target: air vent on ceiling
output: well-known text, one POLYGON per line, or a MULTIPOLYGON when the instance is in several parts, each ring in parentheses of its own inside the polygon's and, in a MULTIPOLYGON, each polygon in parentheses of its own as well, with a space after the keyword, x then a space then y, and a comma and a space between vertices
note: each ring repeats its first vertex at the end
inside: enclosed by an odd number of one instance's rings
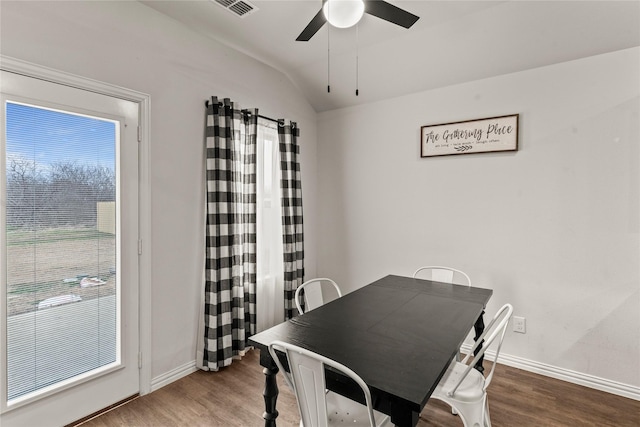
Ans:
POLYGON ((256 12, 258 9, 257 7, 244 0, 212 0, 216 3, 227 10, 240 17, 243 18, 252 13, 256 12))

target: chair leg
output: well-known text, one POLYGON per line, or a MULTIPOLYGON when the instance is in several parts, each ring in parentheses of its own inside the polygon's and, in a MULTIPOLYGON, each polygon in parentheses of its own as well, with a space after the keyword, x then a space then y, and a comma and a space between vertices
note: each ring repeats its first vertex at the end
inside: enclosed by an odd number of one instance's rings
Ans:
MULTIPOLYGON (((456 353, 455 361, 458 362, 462 361, 461 356, 459 349, 456 353)), ((458 413, 456 409, 455 409, 452 405, 451 410, 452 415, 458 415, 458 413)))
POLYGON ((491 427, 491 423, 489 411, 488 398, 485 397, 484 408, 484 426, 487 427, 491 427))

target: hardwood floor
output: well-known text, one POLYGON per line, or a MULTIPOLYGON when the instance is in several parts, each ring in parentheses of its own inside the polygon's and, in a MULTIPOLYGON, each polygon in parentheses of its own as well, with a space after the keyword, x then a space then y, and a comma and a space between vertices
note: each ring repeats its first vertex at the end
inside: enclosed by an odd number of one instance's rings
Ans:
MULTIPOLYGON (((264 376, 259 365, 259 351, 250 351, 244 358, 216 373, 200 371, 191 374, 152 393, 138 398, 82 424, 83 427, 103 427, 126 426, 146 427, 199 426, 262 426, 264 376)), ((640 402, 538 375, 506 366, 500 365, 489 388, 489 400, 492 425, 496 427, 556 426, 585 427, 591 426, 640 427, 640 402)), ((452 415, 449 407, 440 402, 430 401, 422 412, 418 427, 451 427, 463 425, 459 417, 452 415)), ((278 426, 299 426, 299 419, 295 397, 279 377, 280 394, 277 405, 279 413, 278 426)))

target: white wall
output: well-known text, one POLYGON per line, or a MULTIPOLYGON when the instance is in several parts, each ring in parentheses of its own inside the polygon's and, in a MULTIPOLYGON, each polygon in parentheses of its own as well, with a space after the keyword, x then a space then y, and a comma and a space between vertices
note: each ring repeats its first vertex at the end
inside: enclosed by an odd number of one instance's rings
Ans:
POLYGON ((527 318, 527 334, 508 333, 503 351, 508 355, 628 385, 638 394, 640 383, 640 336, 639 145, 640 48, 632 49, 392 99, 384 102, 321 113, 318 120, 319 230, 318 275, 332 277, 349 292, 387 274, 411 275, 419 265, 437 264, 455 266, 469 273, 475 285, 495 290, 487 313, 492 314, 501 304, 512 302, 516 315, 527 318), (512 152, 420 158, 420 126, 520 113, 520 148, 512 152))
POLYGON ((305 209, 306 266, 308 276, 315 274, 316 114, 307 102, 281 73, 238 52, 201 37, 174 21, 137 2, 12 2, 3 0, 0 6, 1 54, 151 94, 151 143, 150 170, 152 209, 151 228, 152 240, 152 378, 158 377, 190 363, 195 359, 196 335, 204 254, 204 216, 203 151, 205 108, 204 103, 208 96, 229 97, 245 107, 259 107, 262 114, 272 117, 284 117, 297 121, 301 130, 301 163, 305 209))

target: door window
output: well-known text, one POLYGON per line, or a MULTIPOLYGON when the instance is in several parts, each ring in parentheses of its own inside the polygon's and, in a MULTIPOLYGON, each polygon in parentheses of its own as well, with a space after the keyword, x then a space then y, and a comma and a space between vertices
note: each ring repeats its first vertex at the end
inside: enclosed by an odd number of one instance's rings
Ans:
POLYGON ((119 133, 119 122, 112 120, 13 102, 5 102, 5 125, 6 201, 7 382, 7 396, 9 401, 83 374, 116 364, 120 361, 118 345, 118 299, 116 225, 116 169, 115 156, 119 133))

